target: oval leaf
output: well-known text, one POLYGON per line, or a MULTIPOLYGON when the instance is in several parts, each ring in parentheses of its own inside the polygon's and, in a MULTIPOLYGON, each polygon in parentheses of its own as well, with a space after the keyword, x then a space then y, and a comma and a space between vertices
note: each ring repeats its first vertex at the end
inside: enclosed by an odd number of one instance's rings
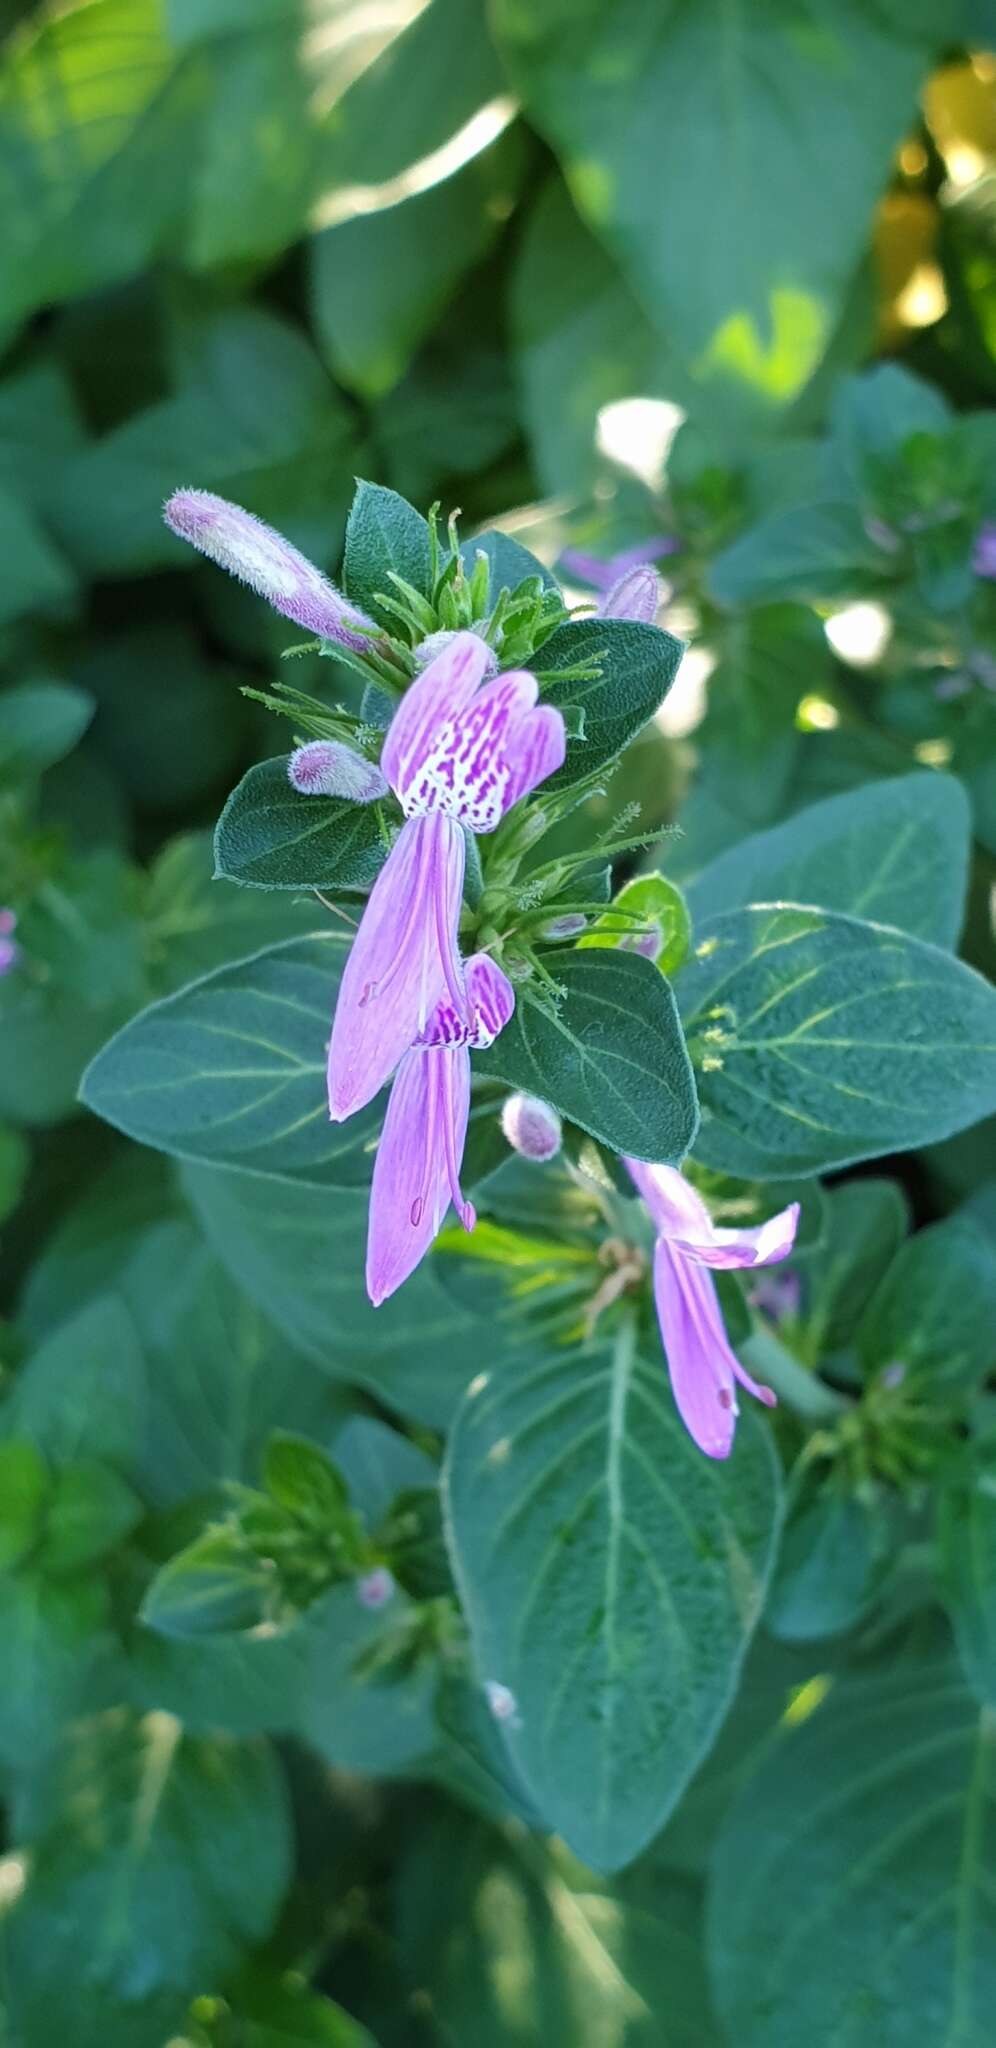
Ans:
POLYGON ((502 1683, 515 1697, 515 1716, 501 1723, 513 1759, 546 1824, 596 1869, 626 1864, 660 1827, 707 1750, 732 1696, 746 1644, 760 1610, 777 1523, 778 1480, 770 1439, 762 1426, 742 1427, 729 1465, 702 1458, 676 1417, 661 1362, 637 1359, 624 1333, 616 1347, 525 1356, 474 1381, 451 1433, 445 1480, 449 1542, 481 1680, 502 1683))
POLYGON ((324 796, 307 796, 294 789, 288 781, 286 755, 253 766, 228 798, 217 824, 214 845, 216 875, 246 886, 263 889, 308 889, 363 891, 371 886, 388 851, 388 838, 380 806, 324 796))
POLYGON ((897 1150, 933 1143, 996 1110, 996 991, 958 959, 898 931, 842 915, 781 904, 738 909, 703 925, 695 958, 679 974, 678 993, 687 1037, 698 1068, 703 1120, 695 1151, 704 1164, 748 1179, 814 1173, 897 1150))
POLYGON ((566 761, 545 787, 568 787, 615 758, 658 710, 674 680, 685 644, 657 626, 620 620, 588 619, 562 625, 532 658, 531 666, 540 684, 543 701, 563 710, 578 707, 583 713, 583 737, 568 737, 566 761), (598 664, 600 673, 585 680, 559 680, 556 672, 588 663, 598 664))
POLYGON ((670 987, 654 964, 636 955, 608 950, 548 952, 545 963, 565 994, 556 1015, 521 994, 513 1018, 494 1045, 475 1062, 475 1072, 496 1077, 550 1102, 563 1114, 611 1148, 659 1163, 678 1163, 692 1145, 698 1123, 694 1080, 670 987))

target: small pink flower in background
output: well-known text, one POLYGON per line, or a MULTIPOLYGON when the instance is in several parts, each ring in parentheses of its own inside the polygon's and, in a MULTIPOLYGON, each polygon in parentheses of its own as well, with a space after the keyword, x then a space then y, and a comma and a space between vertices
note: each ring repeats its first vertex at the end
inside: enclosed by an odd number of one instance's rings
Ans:
POLYGON ((378 1611, 390 1602, 395 1592, 395 1583, 392 1573, 385 1567, 378 1567, 360 1577, 356 1582, 356 1594, 359 1604, 370 1611, 378 1611))
POLYGON ((288 778, 293 788, 302 794, 335 796, 366 804, 389 794, 389 785, 378 767, 341 742, 316 740, 300 746, 291 755, 288 764, 288 778))
POLYGON ((16 965, 20 957, 20 949, 13 936, 17 923, 16 913, 12 909, 4 908, 0 910, 0 978, 9 973, 16 965))
POLYGON ((403 1057, 394 1080, 374 1165, 370 1204, 366 1272, 367 1292, 376 1307, 409 1278, 437 1235, 451 1200, 465 1229, 472 1230, 477 1219, 472 1205, 464 1199, 459 1179, 469 1114, 471 1068, 470 1048, 482 1049, 493 1043, 513 1013, 515 998, 510 981, 487 954, 476 954, 465 964, 466 1016, 445 999, 436 1006, 425 1027, 403 1057))
POLYGON ((597 608, 597 617, 632 621, 654 624, 664 593, 661 580, 654 569, 649 567, 637 567, 627 571, 610 588, 602 598, 597 608))
POLYGON ((793 1248, 800 1209, 796 1202, 760 1226, 735 1230, 715 1226, 703 1201, 677 1169, 627 1158, 623 1161, 649 1210, 657 1231, 654 1265, 655 1299, 674 1397, 685 1426, 701 1450, 713 1458, 727 1458, 732 1447, 737 1414, 736 1383, 768 1405, 775 1405, 775 1394, 749 1377, 729 1345, 710 1269, 755 1267, 784 1259, 793 1248))
POLYGON ((523 1157, 536 1161, 548 1161, 559 1152, 562 1141, 561 1118, 549 1104, 537 1097, 526 1094, 515 1094, 507 1098, 501 1113, 502 1131, 509 1145, 523 1157))
POLYGON ((976 535, 971 566, 976 576, 985 579, 996 579, 996 521, 983 523, 976 535))
POLYGON ((488 676, 490 652, 472 632, 460 632, 409 687, 392 720, 382 749, 381 766, 405 813, 405 824, 375 883, 343 973, 329 1049, 328 1074, 330 1116, 341 1122, 369 1102, 426 1030, 429 1015, 444 1001, 464 1027, 472 1025, 457 942, 465 864, 464 826, 478 835, 494 831, 507 810, 562 765, 566 733, 560 712, 537 703, 538 685, 532 676, 519 670, 488 676))
POLYGON ((606 560, 580 549, 570 548, 564 550, 560 559, 565 570, 603 593, 609 593, 631 570, 646 564, 651 564, 680 550, 681 542, 674 536, 659 534, 619 552, 606 560))
POLYGON ((748 1296, 751 1306, 758 1309, 777 1323, 787 1318, 798 1315, 802 1299, 802 1289, 799 1274, 792 1272, 763 1272, 750 1288, 748 1296))
POLYGON ((280 613, 320 638, 358 652, 368 649, 377 630, 372 621, 338 592, 321 571, 277 532, 248 511, 212 493, 196 489, 182 489, 173 494, 164 506, 164 517, 173 532, 256 591, 280 613))

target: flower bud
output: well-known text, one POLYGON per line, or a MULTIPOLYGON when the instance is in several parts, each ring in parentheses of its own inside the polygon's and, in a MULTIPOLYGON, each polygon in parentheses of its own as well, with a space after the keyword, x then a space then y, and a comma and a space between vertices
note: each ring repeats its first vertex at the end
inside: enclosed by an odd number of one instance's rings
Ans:
POLYGON ((653 921, 647 929, 640 931, 634 930, 623 934, 618 941, 618 949, 636 953, 654 963, 659 959, 663 948, 663 935, 659 924, 653 921))
POLYGON ((374 623, 339 593, 318 568, 272 528, 241 507, 207 491, 182 488, 165 503, 164 516, 172 531, 252 588, 282 614, 322 639, 359 652, 369 650, 374 623))
MULTIPOLYGON (((457 630, 442 629, 427 636, 413 649, 415 662, 420 670, 425 668, 442 653, 459 636, 457 630)), ((490 677, 498 673, 498 657, 493 648, 487 647, 487 661, 484 671, 484 677, 490 677)))
POLYGON ((509 1145, 522 1156, 533 1161, 549 1161, 560 1150, 562 1139, 561 1121, 555 1110, 540 1098, 525 1094, 514 1094, 505 1101, 501 1116, 502 1130, 509 1145))
POLYGON ((510 1722, 515 1720, 517 1715, 517 1702, 514 1694, 508 1687, 496 1680, 486 1680, 483 1689, 488 1706, 494 1719, 500 1722, 510 1722))
POLYGON ((661 581, 655 570, 648 566, 639 566, 629 570, 614 583, 600 602, 597 615, 601 618, 614 619, 651 624, 655 622, 662 597, 661 581))
POLYGON ((385 1567, 378 1567, 358 1579, 356 1583, 356 1595, 360 1605, 372 1612, 384 1607, 391 1599, 395 1591, 395 1581, 390 1571, 385 1567))
POLYGON ((581 913, 569 913, 553 918, 541 927, 540 935, 546 939, 557 940, 567 939, 578 935, 586 929, 587 918, 581 913))
POLYGON ((288 778, 293 788, 303 794, 345 798, 358 803, 372 802, 388 794, 389 785, 378 767, 341 742, 314 740, 296 749, 288 762, 288 778))

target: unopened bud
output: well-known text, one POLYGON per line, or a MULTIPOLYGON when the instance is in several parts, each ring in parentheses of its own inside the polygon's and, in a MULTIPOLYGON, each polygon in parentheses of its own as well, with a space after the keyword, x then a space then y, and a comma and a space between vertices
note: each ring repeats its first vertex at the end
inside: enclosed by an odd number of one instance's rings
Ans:
POLYGON ((288 778, 293 788, 302 794, 341 797, 360 803, 372 802, 388 794, 389 786, 380 769, 342 742, 315 740, 300 747, 291 755, 288 764, 288 778))
POLYGON ((322 639, 359 652, 370 649, 373 622, 339 593, 319 569, 271 527, 241 507, 207 491, 182 488, 165 503, 164 516, 172 531, 255 590, 279 612, 322 639))
POLYGON ((663 936, 659 924, 653 923, 647 929, 640 931, 634 930, 623 934, 618 941, 619 949, 635 953, 653 962, 658 960, 663 949, 663 936))
MULTIPOLYGON (((447 647, 459 636, 457 629, 450 630, 442 629, 429 635, 414 648, 414 659, 420 671, 426 667, 448 648, 447 647)), ((484 672, 486 678, 498 673, 498 655, 489 645, 486 649, 488 659, 484 672)))
POLYGON ((16 965, 20 955, 20 949, 12 935, 16 927, 17 919, 16 913, 9 908, 1 908, 0 913, 0 978, 6 975, 16 965))
POLYGON ((395 1590, 395 1581, 390 1571, 385 1567, 378 1567, 357 1580, 356 1585, 356 1595, 359 1602, 364 1608, 373 1611, 383 1608, 393 1597, 395 1590))
POLYGON ((561 1121, 556 1111, 540 1098, 521 1093, 510 1096, 505 1102, 501 1116, 502 1130, 509 1145, 522 1156, 533 1161, 546 1161, 554 1157, 560 1149, 562 1141, 561 1121))
POLYGON ((655 570, 648 566, 639 566, 629 570, 612 585, 598 606, 598 617, 654 624, 662 597, 661 581, 655 570))
POLYGON ((582 913, 567 913, 562 916, 553 918, 541 927, 540 936, 552 940, 562 940, 577 936, 586 929, 587 919, 582 913))
POLYGON ((980 528, 976 536, 972 560, 972 566, 975 576, 986 579, 996 579, 996 522, 986 522, 980 528))
POLYGON ((506 1723, 515 1721, 517 1715, 517 1702, 514 1694, 506 1685, 494 1680, 486 1680, 483 1687, 486 1700, 491 1713, 495 1720, 506 1723))

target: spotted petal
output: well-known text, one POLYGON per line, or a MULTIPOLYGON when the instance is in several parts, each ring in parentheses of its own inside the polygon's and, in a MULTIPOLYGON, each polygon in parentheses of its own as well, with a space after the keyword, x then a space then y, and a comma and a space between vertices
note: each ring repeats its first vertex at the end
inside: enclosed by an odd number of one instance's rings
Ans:
POLYGON ((467 708, 494 657, 478 636, 468 632, 454 634, 441 653, 430 662, 408 688, 393 717, 382 749, 381 768, 403 804, 410 788, 438 741, 440 733, 467 708))

